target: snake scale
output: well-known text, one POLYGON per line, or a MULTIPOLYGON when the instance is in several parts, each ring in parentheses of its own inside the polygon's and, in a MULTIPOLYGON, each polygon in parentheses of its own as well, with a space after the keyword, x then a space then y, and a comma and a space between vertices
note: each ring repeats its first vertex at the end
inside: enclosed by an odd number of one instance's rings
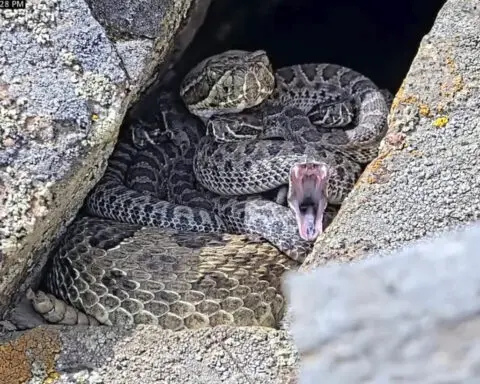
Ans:
POLYGON ((191 70, 182 81, 179 92, 161 91, 156 98, 154 112, 132 117, 121 133, 104 175, 86 199, 84 213, 74 220, 54 251, 45 275, 43 287, 48 293, 29 294, 35 309, 51 322, 70 323, 134 324, 149 323, 175 330, 225 324, 274 326, 282 316, 284 305, 280 287, 281 273, 302 261, 312 248, 312 242, 321 232, 330 218, 328 204, 339 205, 354 185, 364 165, 376 157, 377 147, 387 128, 388 103, 382 92, 366 77, 350 69, 332 64, 305 64, 282 68, 274 72, 265 51, 232 51, 207 58, 191 70), (279 197, 286 187, 288 191, 285 202, 279 197), (272 201, 271 191, 278 192, 277 201, 272 201))

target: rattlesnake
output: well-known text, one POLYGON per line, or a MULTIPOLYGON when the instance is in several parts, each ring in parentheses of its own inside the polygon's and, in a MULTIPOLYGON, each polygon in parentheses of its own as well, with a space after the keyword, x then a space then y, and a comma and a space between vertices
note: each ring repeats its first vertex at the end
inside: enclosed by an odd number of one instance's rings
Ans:
POLYGON ((195 176, 203 186, 216 193, 224 195, 254 194, 286 184, 290 184, 289 205, 295 213, 302 238, 313 241, 322 231, 322 215, 327 203, 340 204, 353 187, 361 171, 361 165, 373 160, 380 140, 386 132, 388 108, 384 94, 366 77, 348 68, 330 64, 303 64, 279 69, 274 75, 268 57, 264 51, 251 52, 232 50, 203 60, 187 74, 181 87, 181 94, 190 112, 202 118, 207 125, 208 134, 201 139, 194 163, 195 176), (286 140, 271 140, 279 137, 286 140))
MULTIPOLYGON (((362 169, 361 163, 370 161, 386 128, 387 105, 383 95, 371 81, 354 71, 335 65, 301 65, 278 70, 274 76, 266 54, 262 52, 229 51, 201 62, 184 78, 180 93, 188 109, 206 123, 207 135, 200 121, 190 115, 171 93, 163 93, 155 100, 157 111, 148 119, 135 117, 119 139, 104 176, 86 199, 86 214, 76 219, 54 253, 44 281, 47 290, 104 324, 153 323, 172 329, 229 323, 273 325, 281 315, 283 308, 278 282, 281 273, 293 263, 272 247, 251 238, 229 238, 237 245, 236 252, 222 255, 224 262, 208 263, 216 244, 228 250, 225 232, 257 234, 268 240, 292 259, 301 261, 311 249, 312 243, 302 238, 302 223, 314 208, 315 228, 321 230, 326 201, 337 205, 345 198, 362 169), (258 193, 282 186, 290 182, 288 201, 296 216, 287 208, 262 197, 258 193), (162 242, 154 245, 145 235, 134 247, 128 245, 133 234, 146 232, 162 242), (234 261, 239 249, 250 249, 240 261, 234 261), (321 130, 309 123, 310 119, 323 122, 321 130), (206 249, 203 260, 196 249, 206 249), (178 241, 189 238, 193 246, 178 241), (259 257, 253 257, 259 247, 263 247, 259 257), (262 260, 262 251, 270 255, 262 260), (207 264, 216 268, 203 268, 207 264)), ((35 308, 52 321, 73 321, 54 314, 62 306, 52 297, 41 293, 32 297, 35 308)))

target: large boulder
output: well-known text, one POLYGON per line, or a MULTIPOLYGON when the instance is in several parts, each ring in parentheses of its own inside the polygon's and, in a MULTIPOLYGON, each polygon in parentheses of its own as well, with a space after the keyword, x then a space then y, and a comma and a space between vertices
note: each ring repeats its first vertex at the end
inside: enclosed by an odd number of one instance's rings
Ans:
POLYGON ((360 263, 330 265, 308 273, 289 276, 286 286, 294 320, 291 329, 301 359, 300 384, 318 383, 320 379, 328 383, 379 383, 402 382, 415 384, 426 383, 477 383, 480 379, 480 351, 478 347, 480 335, 480 303, 477 298, 480 287, 478 249, 480 245, 480 223, 430 242, 424 240, 399 252, 387 255, 382 253, 360 263))
POLYGON ((202 22, 210 0, 155 0, 135 6, 130 2, 107 1, 91 2, 91 8, 82 0, 61 1, 55 0, 27 0, 26 10, 4 11, 0 13, 0 288, 0 314, 6 309, 15 293, 18 298, 32 282, 26 276, 37 276, 30 270, 42 267, 53 240, 77 212, 85 196, 103 173, 127 108, 157 75, 164 73, 193 37, 194 32, 202 22))
POLYGON ((480 153, 478 144, 480 139, 480 62, 478 58, 478 49, 480 16, 476 3, 470 0, 449 0, 442 8, 429 34, 424 37, 408 73, 393 102, 389 118, 389 131, 382 143, 379 155, 367 168, 346 200, 334 221, 316 243, 313 251, 302 266, 301 270, 309 270, 331 262, 345 262, 357 260, 376 250, 390 250, 398 248, 409 242, 453 228, 480 218, 480 153))

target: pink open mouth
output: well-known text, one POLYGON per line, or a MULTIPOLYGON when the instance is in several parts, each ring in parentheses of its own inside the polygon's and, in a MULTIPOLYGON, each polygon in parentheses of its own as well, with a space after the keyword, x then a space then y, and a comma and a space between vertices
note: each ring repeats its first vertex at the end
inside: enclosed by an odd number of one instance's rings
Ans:
POLYGON ((297 163, 290 169, 289 180, 288 203, 294 213, 297 221, 300 236, 305 240, 310 241, 314 241, 323 231, 323 215, 327 205, 326 190, 329 174, 327 165, 322 163, 305 162, 307 163, 297 163))

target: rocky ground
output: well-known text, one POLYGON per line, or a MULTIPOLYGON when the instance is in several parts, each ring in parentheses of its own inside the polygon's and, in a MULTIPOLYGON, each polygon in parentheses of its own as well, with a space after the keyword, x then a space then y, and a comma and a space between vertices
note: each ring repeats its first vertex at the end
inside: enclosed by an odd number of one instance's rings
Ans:
POLYGON ((143 326, 132 330, 118 329, 106 327, 46 327, 40 327, 21 334, 10 333, 1 336, 1 355, 0 374, 3 383, 35 383, 43 381, 59 383, 183 383, 187 384, 210 383, 247 384, 254 383, 288 383, 296 374, 298 357, 292 350, 291 341, 283 332, 275 332, 268 328, 233 328, 219 327, 188 332, 167 332, 151 326, 143 326))
MULTIPOLYGON (((295 346, 286 331, 260 328, 224 328, 174 333, 145 327, 129 330, 106 328, 38 328, 28 331, 2 334, 0 376, 4 383, 54 381, 68 383, 180 382, 191 383, 208 382, 243 383, 294 383, 300 356, 307 363, 301 367, 300 383, 317 383, 319 376, 329 382, 384 382, 433 383, 443 382, 462 383, 477 382, 480 377, 477 349, 472 341, 477 334, 478 310, 474 299, 478 288, 477 267, 472 255, 477 248, 468 244, 479 235, 475 232, 456 240, 440 243, 434 247, 359 263, 352 268, 347 265, 330 267, 313 275, 292 277, 287 286, 294 316, 292 324, 295 346)), ((379 250, 384 254, 425 236, 435 236, 444 231, 478 219, 480 212, 479 186, 480 94, 480 64, 478 60, 480 10, 473 0, 449 0, 439 14, 432 31, 424 38, 403 85, 397 94, 390 117, 390 130, 379 157, 368 168, 334 222, 316 245, 315 250, 303 267, 304 272, 334 262, 358 261, 379 250)), ((14 271, 20 264, 24 269, 31 247, 25 251, 25 258, 17 260, 3 248, 2 269, 14 271)), ((0 291, 7 298, 21 275, 13 271, 3 282, 0 291)), ((16 187, 2 195, 15 202, 11 191, 22 190, 16 187)), ((16 237, 4 237, 2 244, 12 244, 16 237)), ((2 39, 3 58, 9 44, 2 39)), ((58 220, 49 229, 53 232, 60 225, 58 220)), ((15 86, 3 87, 10 95, 15 86)), ((14 186, 11 175, 6 187, 14 186)), ((101 163, 102 155, 96 157, 95 164, 101 163)), ((120 118, 120 107, 113 115, 120 118)), ((109 142, 102 135, 99 143, 109 142)), ((8 73, 1 78, 15 78, 8 73)), ((2 108, 2 113, 15 114, 2 108)))

